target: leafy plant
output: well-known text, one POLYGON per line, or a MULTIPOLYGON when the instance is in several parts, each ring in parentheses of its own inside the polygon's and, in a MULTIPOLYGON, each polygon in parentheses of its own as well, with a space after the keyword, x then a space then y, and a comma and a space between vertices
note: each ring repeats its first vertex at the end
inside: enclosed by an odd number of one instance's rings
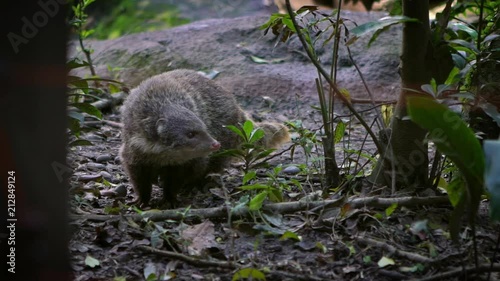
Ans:
MULTIPOLYGON (((484 111, 500 128, 499 97, 500 81, 490 74, 500 67, 500 51, 499 47, 500 37, 498 33, 500 16, 500 1, 464 1, 452 7, 450 17, 456 19, 449 22, 444 32, 444 38, 451 49, 454 67, 447 80, 447 84, 455 87, 459 95, 457 97, 463 100, 467 106, 465 108, 467 112, 484 111), (469 23, 458 18, 466 13, 475 15, 479 17, 477 24, 469 23)), ((470 123, 474 127, 477 122, 469 112, 470 123)), ((445 15, 439 15, 440 20, 445 15)))
POLYGON ((246 173, 243 178, 243 185, 239 188, 246 191, 254 191, 258 194, 253 195, 249 202, 249 206, 250 210, 256 211, 260 210, 266 198, 272 202, 283 202, 283 194, 285 190, 291 190, 292 186, 295 186, 301 189, 301 183, 295 179, 286 180, 278 175, 283 169, 281 165, 276 167, 270 172, 267 173, 267 178, 265 182, 259 181, 250 183, 256 179, 257 174, 255 170, 250 171, 246 173))
POLYGON ((77 0, 72 7, 73 12, 74 16, 68 23, 75 28, 81 50, 86 57, 88 63, 87 65, 89 68, 92 76, 96 76, 96 73, 92 63, 91 55, 94 50, 87 48, 83 42, 86 38, 90 36, 94 31, 93 29, 87 30, 86 28, 86 24, 88 17, 86 10, 90 4, 96 1, 94 0, 77 0))
POLYGON ((97 77, 92 62, 91 54, 93 50, 86 47, 83 41, 94 32, 91 30, 87 30, 85 26, 88 16, 85 10, 96 0, 79 0, 74 3, 73 10, 73 16, 69 23, 74 27, 77 34, 80 47, 86 58, 86 61, 76 58, 70 59, 67 63, 67 67, 70 71, 83 67, 88 67, 91 73, 92 77, 88 78, 84 78, 72 75, 68 76, 68 106, 69 130, 71 137, 69 146, 84 145, 92 145, 89 141, 81 138, 81 133, 84 129, 82 125, 85 121, 85 117, 87 116, 101 120, 103 116, 100 110, 91 103, 99 99, 104 91, 102 82, 108 83, 109 91, 112 93, 118 90, 117 85, 122 85, 118 81, 107 79, 97 77))
POLYGON ((455 206, 455 213, 450 226, 452 237, 458 239, 459 226, 458 224, 464 212, 464 206, 468 205, 471 211, 469 216, 472 223, 477 211, 481 197, 484 191, 483 186, 484 164, 485 162, 481 147, 473 132, 459 116, 442 105, 429 98, 423 97, 411 97, 408 101, 408 108, 409 114, 412 120, 419 125, 429 131, 428 138, 434 142, 438 150, 447 155, 459 169, 466 181, 466 192, 464 192, 455 206))
POLYGON ((244 162, 244 169, 245 173, 254 168, 267 165, 266 161, 260 162, 257 161, 263 160, 272 153, 276 149, 266 149, 260 144, 264 136, 264 131, 260 128, 254 128, 254 124, 251 120, 247 120, 243 125, 239 127, 231 125, 225 126, 227 128, 235 133, 240 137, 241 143, 239 148, 225 150, 217 154, 219 156, 230 156, 238 158, 244 162))
POLYGON ((284 42, 290 39, 293 35, 297 35, 310 60, 316 67, 318 71, 318 79, 316 79, 316 86, 320 103, 319 110, 322 116, 324 135, 321 142, 323 147, 325 170, 325 175, 324 188, 333 188, 338 187, 341 181, 339 168, 336 161, 334 145, 335 147, 336 131, 333 110, 335 101, 334 96, 340 97, 344 104, 367 131, 372 138, 379 151, 383 150, 374 133, 370 127, 352 105, 348 93, 337 88, 336 84, 337 62, 342 30, 346 39, 348 31, 344 20, 337 11, 330 15, 317 11, 317 7, 311 6, 305 6, 295 12, 291 11, 288 0, 287 2, 288 14, 275 14, 261 27, 266 33, 271 30, 274 34, 278 35, 280 40, 284 42), (330 73, 322 67, 319 61, 318 51, 324 48, 326 44, 334 39, 334 44, 332 50, 332 59, 330 73), (324 80, 329 85, 329 90, 324 90, 324 80))

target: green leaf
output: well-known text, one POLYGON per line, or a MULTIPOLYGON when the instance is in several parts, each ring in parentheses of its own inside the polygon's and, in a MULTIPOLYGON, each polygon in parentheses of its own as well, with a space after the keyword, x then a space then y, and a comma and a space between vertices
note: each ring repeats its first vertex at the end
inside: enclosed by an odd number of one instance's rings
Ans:
POLYGON ((70 105, 75 107, 84 112, 99 119, 102 119, 102 114, 99 109, 96 108, 96 107, 89 103, 72 103, 74 104, 70 104, 70 105))
POLYGON ((243 182, 242 180, 243 185, 244 185, 256 177, 256 171, 254 170, 252 170, 246 173, 245 174, 243 178, 243 182))
POLYGON ((277 149, 269 149, 262 151, 258 153, 258 154, 255 158, 257 159, 261 159, 266 157, 276 150, 277 149))
POLYGON ((388 218, 396 209, 397 209, 398 205, 397 203, 393 203, 392 205, 387 208, 386 207, 385 213, 388 218))
POLYGON ((335 144, 339 143, 344 136, 346 128, 346 123, 345 123, 342 121, 340 121, 337 125, 335 129, 334 136, 334 144, 335 144))
POLYGON ((109 89, 111 94, 113 94, 117 93, 121 91, 120 86, 119 88, 116 84, 110 83, 108 86, 109 89))
POLYGON ((247 205, 248 205, 249 201, 250 200, 249 195, 245 195, 241 197, 240 198, 236 203, 232 209, 231 207, 231 213, 239 213, 242 209, 246 209, 247 205))
POLYGON ((404 272, 408 272, 412 273, 417 272, 421 272, 426 268, 421 264, 419 263, 411 267, 404 267, 406 266, 399 267, 399 271, 404 272))
POLYGON ((278 239, 282 241, 286 240, 291 239, 291 240, 300 241, 302 240, 300 236, 293 232, 287 230, 286 232, 278 239))
POLYGON ((281 190, 276 188, 273 188, 269 191, 268 196, 269 200, 273 202, 283 202, 283 194, 281 190))
POLYGON ((315 245, 317 249, 318 249, 322 252, 320 253, 326 254, 328 252, 328 248, 323 244, 321 242, 317 242, 315 245))
POLYGON ((80 60, 79 58, 75 58, 71 60, 70 59, 67 63, 66 61, 66 65, 70 70, 73 69, 79 68, 81 67, 85 67, 91 65, 88 62, 80 60))
POLYGON ((377 265, 381 268, 383 268, 390 265, 395 265, 395 263, 393 259, 383 256, 378 262, 377 265))
MULTIPOLYGON (((448 42, 450 43, 458 45, 464 47, 464 49, 462 50, 469 52, 467 53, 476 54, 478 53, 478 49, 477 49, 475 44, 461 39, 455 39, 448 42)), ((456 47, 455 49, 457 49, 456 47)))
POLYGON ((346 45, 350 45, 356 41, 360 37, 369 33, 375 32, 369 41, 368 46, 372 44, 383 31, 387 30, 390 26, 401 23, 410 22, 418 22, 418 20, 404 16, 391 16, 382 18, 377 21, 368 22, 360 25, 349 31, 354 36, 350 38, 346 45))
POLYGON ((423 91, 433 96, 434 97, 436 97, 436 91, 434 87, 432 85, 428 84, 425 84, 421 85, 422 92, 423 91))
POLYGON ((244 139, 249 139, 253 130, 254 126, 252 121, 250 120, 246 120, 243 125, 243 130, 245 134, 248 137, 244 139))
POLYGON ((481 107, 487 115, 491 117, 497 124, 500 128, 500 112, 498 111, 496 106, 488 102, 485 102, 480 105, 481 107))
POLYGON ((265 190, 269 189, 269 187, 268 185, 260 184, 251 184, 253 185, 248 185, 240 186, 239 189, 244 190, 261 190, 265 189, 265 190))
POLYGON ((96 31, 92 29, 90 30, 84 30, 81 32, 81 36, 83 40, 84 39, 88 37, 94 33, 96 31))
POLYGON ((233 275, 232 280, 232 281, 245 280, 266 280, 265 276, 263 272, 257 269, 253 268, 245 268, 240 270, 239 270, 233 275))
POLYGON ((372 262, 371 256, 367 255, 368 256, 363 256, 363 262, 366 264, 368 264, 372 262))
POLYGON ((76 76, 68 76, 67 79, 68 84, 72 85, 78 88, 79 88, 87 94, 88 91, 85 90, 89 88, 87 81, 76 76))
POLYGON ((449 28, 450 28, 453 30, 460 30, 468 34, 472 39, 477 40, 478 35, 477 31, 471 28, 467 25, 461 22, 450 22, 449 24, 449 28))
POLYGON ((455 66, 450 72, 446 81, 445 80, 445 84, 450 85, 451 85, 455 84, 459 82, 461 78, 461 76, 459 76, 460 70, 459 68, 455 66))
POLYGON ((241 129, 233 125, 227 125, 225 126, 228 130, 229 129, 241 137, 241 139, 246 140, 246 137, 241 129))
POLYGON ((282 23, 293 32, 296 33, 296 30, 290 17, 283 17, 282 19, 282 23))
POLYGON ((266 34, 268 29, 279 22, 281 22, 282 18, 288 16, 288 14, 280 14, 276 13, 271 15, 268 21, 258 28, 261 30, 266 30, 266 34))
POLYGON ((93 268, 99 265, 100 265, 100 264, 99 260, 96 259, 89 255, 87 255, 85 259, 85 265, 90 267, 93 268))
POLYGON ((74 141, 73 141, 68 144, 70 147, 81 146, 93 146, 93 143, 87 140, 83 139, 78 139, 74 141))
POLYGON ((260 210, 262 206, 264 201, 267 197, 268 195, 268 191, 262 191, 262 192, 258 194, 253 198, 250 200, 249 205, 249 210, 256 211, 256 210, 260 210))
MULTIPOLYGON (((467 190, 464 193, 464 200, 470 204, 471 211, 469 215, 472 221, 476 215, 483 190, 484 182, 485 161, 480 144, 473 132, 461 118, 459 115, 451 111, 445 106, 436 102, 435 100, 425 97, 419 97, 415 96, 408 98, 408 111, 412 121, 429 131, 428 138, 433 141, 439 151, 446 155, 459 169, 465 177, 467 190)), ((458 233, 451 233, 453 238, 457 238, 458 233)))
POLYGON ((260 129, 253 130, 250 135, 250 137, 248 141, 250 143, 254 143, 263 138, 265 133, 263 129, 259 128, 260 129))
POLYGON ((237 157, 241 158, 243 157, 244 159, 244 154, 242 150, 238 149, 227 149, 225 150, 219 151, 212 154, 212 156, 216 157, 227 156, 237 157))
POLYGON ((144 269, 143 275, 147 281, 154 281, 158 280, 156 274, 157 270, 156 266, 152 263, 148 263, 144 269))
POLYGON ((457 176, 456 176, 446 185, 446 189, 448 196, 449 200, 453 207, 457 206, 460 200, 464 195, 465 189, 466 191, 465 183, 462 178, 463 177, 457 176))
POLYGON ((80 123, 83 123, 84 121, 84 115, 80 112, 74 111, 76 110, 71 110, 67 112, 68 116, 69 117, 74 120, 76 120, 80 123))

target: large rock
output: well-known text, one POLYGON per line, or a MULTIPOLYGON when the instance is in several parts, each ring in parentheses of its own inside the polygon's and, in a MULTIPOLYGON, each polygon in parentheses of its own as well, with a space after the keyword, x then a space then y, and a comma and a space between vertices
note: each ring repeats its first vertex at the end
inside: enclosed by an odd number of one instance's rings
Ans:
MULTIPOLYGON (((203 70, 215 70, 220 72, 216 79, 221 84, 236 94, 239 99, 249 102, 260 101, 263 94, 282 102, 294 102, 298 99, 310 100, 316 97, 316 88, 314 80, 317 76, 317 72, 306 56, 297 38, 287 43, 277 43, 276 36, 270 32, 266 35, 259 28, 270 17, 259 15, 229 19, 209 19, 166 30, 129 35, 113 40, 85 42, 94 49, 93 58, 99 75, 124 81, 129 87, 133 87, 149 76, 177 68, 185 68, 203 70), (282 63, 260 64, 251 61, 251 55, 269 60, 283 59, 282 63), (108 73, 108 67, 121 69, 112 73, 108 73)), ((379 37, 371 47, 367 48, 368 37, 359 39, 351 48, 353 58, 360 68, 370 88, 377 99, 395 99, 399 88, 399 76, 397 72, 401 40, 401 28, 394 27, 379 37)), ((339 86, 348 89, 353 97, 362 98, 368 97, 363 84, 349 58, 343 42, 339 58, 339 71, 337 77, 339 86)), ((342 16, 358 24, 382 18, 384 13, 345 12, 342 16)), ((332 54, 332 44, 329 43, 319 51, 321 62, 329 71, 332 54)), ((347 25, 352 29, 353 23, 348 21, 347 25)))

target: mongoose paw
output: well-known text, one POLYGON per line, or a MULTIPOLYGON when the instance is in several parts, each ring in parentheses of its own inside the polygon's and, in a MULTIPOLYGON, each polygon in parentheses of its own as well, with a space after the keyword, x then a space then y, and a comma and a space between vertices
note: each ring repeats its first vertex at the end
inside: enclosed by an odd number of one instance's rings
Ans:
POLYGON ((173 198, 169 198, 163 197, 159 204, 158 203, 159 208, 164 209, 173 209, 178 207, 179 206, 179 202, 175 197, 173 198))
POLYGON ((149 203, 145 203, 141 201, 139 197, 138 196, 133 199, 133 200, 128 202, 129 204, 129 205, 138 207, 139 209, 143 209, 149 207, 149 203))

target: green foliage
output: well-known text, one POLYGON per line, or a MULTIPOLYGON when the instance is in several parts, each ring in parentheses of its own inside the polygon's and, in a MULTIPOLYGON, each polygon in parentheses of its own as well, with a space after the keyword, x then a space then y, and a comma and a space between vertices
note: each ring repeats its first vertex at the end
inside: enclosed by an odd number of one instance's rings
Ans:
POLYGON ((321 145, 316 132, 312 131, 304 127, 300 120, 286 122, 287 127, 288 126, 291 133, 296 133, 299 137, 293 140, 294 144, 291 149, 290 153, 293 160, 295 152, 297 146, 302 148, 303 151, 306 158, 306 165, 308 165, 312 154, 313 149, 319 145, 321 145))
POLYGON ((265 182, 257 181, 256 171, 250 171, 245 174, 243 181, 243 185, 239 189, 246 191, 251 191, 252 193, 249 203, 249 209, 255 211, 259 211, 266 199, 272 202, 283 202, 283 194, 285 190, 290 190, 293 185, 301 189, 301 183, 295 179, 286 180, 280 177, 279 175, 282 170, 282 166, 276 166, 272 171, 267 173, 267 178, 265 182))
POLYGON ((225 127, 234 132, 241 139, 241 144, 239 148, 225 150, 214 155, 217 156, 232 156, 244 161, 244 171, 247 172, 252 168, 268 165, 265 161, 261 161, 271 154, 276 149, 266 149, 260 144, 264 136, 264 131, 260 128, 254 128, 254 124, 251 120, 247 120, 243 125, 239 127, 231 125, 225 127))
POLYGON ((303 239, 300 236, 293 232, 286 230, 284 233, 280 238, 281 241, 288 240, 293 240, 299 242, 303 239))
POLYGON ((245 268, 241 269, 236 272, 235 273, 232 278, 232 281, 247 280, 266 280, 265 275, 263 272, 257 269, 253 268, 245 268))
POLYGON ((460 93, 452 97, 464 98, 464 101, 476 104, 480 102, 479 106, 500 125, 500 115, 494 106, 485 101, 481 101, 478 95, 484 88, 495 87, 500 87, 498 81, 488 81, 487 77, 500 66, 500 50, 498 47, 498 43, 500 36, 497 31, 500 29, 500 0, 488 1, 461 1, 452 7, 450 11, 450 18, 454 19, 460 16, 464 16, 470 18, 471 14, 477 16, 482 16, 481 20, 481 24, 473 23, 462 20, 454 20, 446 21, 446 13, 441 13, 437 14, 436 22, 433 25, 433 44, 437 45, 444 41, 447 45, 454 63, 454 67, 445 83, 449 88, 457 88, 460 93), (440 26, 439 22, 444 22, 446 26, 440 26))
POLYGON ((70 146, 92 145, 92 143, 81 138, 81 133, 84 129, 83 124, 86 117, 95 118, 99 120, 103 118, 101 111, 92 104, 92 102, 99 99, 104 92, 101 82, 108 82, 110 92, 116 92, 117 88, 121 83, 114 80, 99 78, 95 76, 95 71, 92 65, 91 54, 93 50, 84 46, 84 41, 94 30, 87 30, 85 26, 88 16, 85 10, 96 0, 81 0, 75 1, 72 7, 73 12, 73 16, 69 23, 73 26, 78 38, 81 50, 85 55, 86 61, 76 58, 70 59, 67 63, 68 70, 72 70, 83 67, 88 67, 93 76, 90 78, 85 78, 74 76, 68 76, 68 109, 70 141, 70 146))
POLYGON ((391 16, 382 18, 377 21, 368 22, 360 25, 350 30, 350 32, 353 36, 351 38, 347 43, 348 46, 353 43, 362 36, 373 33, 373 34, 368 43, 368 48, 375 41, 382 32, 386 31, 393 25, 409 22, 418 22, 418 20, 416 19, 409 18, 405 16, 391 16))
POLYGON ((97 23, 94 28, 93 36, 99 39, 113 39, 128 34, 149 31, 159 30, 185 24, 190 21, 179 16, 179 11, 172 5, 165 3, 154 2, 142 0, 141 1, 133 0, 121 0, 110 7, 104 7, 107 15, 103 15, 102 11, 98 11, 94 14, 97 19, 97 23))
POLYGON ((393 212, 397 209, 398 205, 397 203, 393 203, 390 207, 386 208, 385 213, 386 217, 387 217, 391 216, 393 212))
MULTIPOLYGON (((444 31, 443 38, 449 46, 456 69, 452 71, 451 75, 448 79, 449 84, 463 83, 467 88, 473 81, 473 75, 477 67, 476 63, 478 58, 490 58, 494 60, 487 59, 482 63, 495 63, 494 57, 498 50, 491 48, 493 43, 500 35, 496 34, 494 30, 498 30, 498 19, 492 14, 487 15, 484 19, 486 24, 481 28, 462 21, 456 21, 450 22, 444 31), (481 32, 481 39, 477 36, 481 32)), ((456 14, 461 11, 463 6, 459 5, 454 7, 452 14, 456 14)), ((438 14, 438 20, 443 15, 438 14)), ((485 1, 488 3, 496 1, 485 1)), ((438 27, 435 31, 439 31, 438 27)))
POLYGON ((78 31, 83 38, 84 39, 94 32, 93 31, 85 30, 84 25, 85 27, 86 21, 87 23, 88 16, 85 10, 89 7, 89 5, 95 2, 95 0, 75 0, 72 9, 74 16, 69 22, 69 24, 77 28, 78 31))
POLYGON ((477 212, 481 196, 483 194, 484 156, 479 142, 472 131, 462 119, 455 113, 451 111, 445 106, 429 98, 423 97, 410 97, 408 100, 408 109, 409 115, 412 121, 429 131, 428 138, 433 141, 439 151, 446 155, 458 168, 466 180, 466 189, 455 208, 455 213, 450 227, 453 239, 458 239, 459 221, 464 212, 463 206, 468 204, 470 208, 470 218, 472 221, 477 212))

